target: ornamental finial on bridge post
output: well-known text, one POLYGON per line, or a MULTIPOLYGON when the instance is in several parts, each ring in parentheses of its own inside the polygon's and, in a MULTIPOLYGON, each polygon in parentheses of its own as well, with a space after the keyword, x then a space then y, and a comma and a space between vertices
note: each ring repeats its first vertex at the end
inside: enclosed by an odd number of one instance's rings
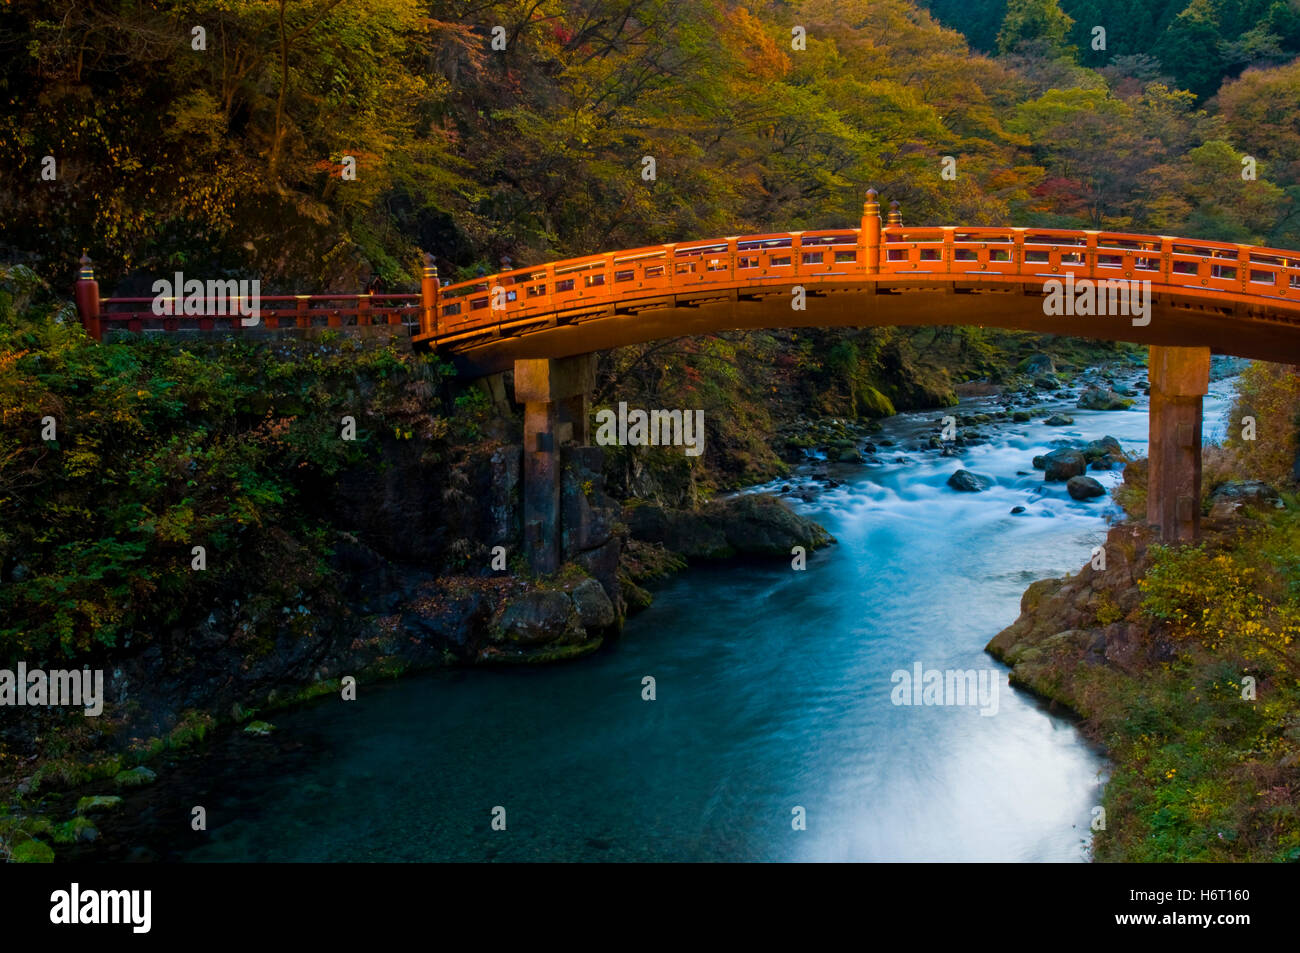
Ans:
POLYGON ((87 254, 87 250, 83 248, 83 253, 79 260, 80 267, 74 293, 77 311, 83 325, 90 337, 97 341, 102 340, 99 290, 98 283, 95 279, 92 263, 87 254))
POLYGON ((437 325, 439 290, 438 272, 433 255, 426 252, 423 255, 423 270, 421 286, 421 301, 420 334, 425 335, 434 333, 437 325))
POLYGON ((896 199, 890 203, 890 211, 888 215, 888 220, 887 224, 890 226, 902 226, 903 222, 902 223, 900 204, 896 199))
POLYGON ((880 209, 877 190, 870 188, 865 201, 859 241, 862 249, 863 260, 866 272, 870 274, 879 272, 881 234, 880 209))

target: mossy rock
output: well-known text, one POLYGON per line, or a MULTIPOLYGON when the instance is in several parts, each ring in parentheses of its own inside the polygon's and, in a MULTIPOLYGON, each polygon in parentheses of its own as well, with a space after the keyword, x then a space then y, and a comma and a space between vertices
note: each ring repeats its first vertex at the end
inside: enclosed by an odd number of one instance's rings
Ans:
POLYGON ((18 844, 11 849, 11 862, 18 863, 53 863, 55 858, 53 850, 49 845, 37 840, 27 840, 18 844))
POLYGON ((94 779, 112 779, 122 771, 122 758, 118 755, 114 755, 91 764, 88 770, 94 779))
POLYGON ((155 781, 157 777, 155 772, 143 765, 132 769, 119 772, 114 778, 115 783, 120 787, 136 787, 146 785, 155 781))
POLYGON ((80 815, 86 815, 114 810, 121 806, 122 798, 118 796, 106 795, 81 797, 77 804, 76 813, 80 815))
POLYGON ((259 736, 269 736, 274 730, 274 726, 267 722, 259 720, 254 720, 244 727, 244 733, 259 736))
POLYGON ((69 821, 56 826, 53 831, 53 836, 56 843, 69 844, 78 841, 92 841, 98 838, 98 831, 94 824, 89 818, 82 816, 76 816, 69 821))
POLYGON ((897 413, 894 404, 885 394, 871 386, 862 386, 856 392, 856 411, 861 416, 872 418, 892 417, 897 413))
POLYGON ((620 588, 629 612, 640 611, 649 607, 653 601, 653 597, 651 593, 626 576, 619 576, 620 588))

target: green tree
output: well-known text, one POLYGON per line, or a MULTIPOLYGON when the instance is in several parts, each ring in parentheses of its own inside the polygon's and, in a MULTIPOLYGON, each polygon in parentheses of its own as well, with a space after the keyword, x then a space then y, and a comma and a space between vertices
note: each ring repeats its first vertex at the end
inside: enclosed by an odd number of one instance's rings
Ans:
POLYGON ((1034 41, 1044 44, 1050 54, 1062 58, 1075 59, 1077 50, 1068 44, 1068 40, 1074 20, 1062 11, 1057 0, 1008 0, 1006 11, 997 39, 998 50, 1003 54, 1013 52, 1024 43, 1034 41))

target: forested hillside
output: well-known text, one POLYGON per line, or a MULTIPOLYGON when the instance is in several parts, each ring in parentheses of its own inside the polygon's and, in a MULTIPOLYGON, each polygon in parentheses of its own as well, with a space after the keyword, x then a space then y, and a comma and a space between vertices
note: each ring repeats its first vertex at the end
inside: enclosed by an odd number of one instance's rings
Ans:
POLYGON ((942 23, 960 31, 976 49, 986 52, 1014 52, 1017 48, 1072 47, 1079 64, 1104 70, 1113 78, 1147 80, 1159 76, 1202 97, 1213 95, 1225 79, 1238 75, 1245 67, 1282 64, 1300 54, 1300 9, 1285 0, 1150 0, 1138 3, 1115 0, 922 0, 922 4, 942 23))
POLYGON ((174 267, 262 279, 269 288, 354 289, 378 274, 389 288, 412 284, 419 248, 436 254, 445 278, 496 269, 503 254, 519 264, 616 247, 754 230, 856 223, 865 189, 873 184, 913 222, 1074 223, 1300 246, 1295 206, 1300 138, 1295 102, 1300 13, 1279 0, 1197 0, 1147 5, 1098 0, 932 1, 939 22, 907 0, 737 4, 720 0, 551 0, 470 4, 440 0, 166 0, 154 3, 11 0, 0 25, 0 147, 8 177, 0 201, 0 241, 9 259, 27 259, 45 277, 65 286, 85 245, 109 291, 174 267), (1093 24, 1107 26, 1105 54, 1088 47, 1093 24), (1256 180, 1241 179, 1244 155, 1258 159, 1256 180), (956 178, 941 177, 943 156, 956 159, 956 178))

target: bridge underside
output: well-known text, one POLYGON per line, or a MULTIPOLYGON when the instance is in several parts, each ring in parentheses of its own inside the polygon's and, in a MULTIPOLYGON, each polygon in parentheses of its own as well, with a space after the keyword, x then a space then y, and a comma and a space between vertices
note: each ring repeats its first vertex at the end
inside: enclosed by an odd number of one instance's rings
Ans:
MULTIPOLYGON (((465 371, 482 374, 510 368, 516 372, 516 398, 525 404, 525 508, 526 542, 535 570, 554 571, 560 527, 557 518, 558 472, 555 457, 561 443, 585 442, 587 401, 594 378, 590 361, 592 351, 673 336, 733 328, 776 328, 793 326, 939 325, 970 322, 973 293, 953 288, 944 293, 847 292, 808 296, 806 312, 791 312, 789 288, 754 297, 702 298, 685 305, 679 299, 639 313, 634 321, 626 313, 577 315, 572 323, 557 323, 543 331, 489 341, 457 355, 465 371)), ((1229 335, 1222 331, 1223 308, 1192 300, 1153 299, 1147 325, 1133 325, 1131 317, 1045 316, 1039 293, 978 293, 978 310, 987 325, 1149 344, 1151 392, 1147 519, 1165 542, 1194 540, 1200 533, 1202 397, 1208 390, 1211 350, 1270 360, 1300 363, 1300 330, 1263 317, 1255 320, 1238 312, 1229 335), (1208 342, 1208 346, 1185 347, 1187 340, 1208 342)))
POLYGON ((768 286, 756 291, 682 293, 593 309, 575 309, 545 319, 494 328, 441 349, 464 374, 475 377, 511 369, 516 360, 567 357, 667 338, 729 330, 834 327, 975 325, 1170 347, 1205 346, 1212 352, 1300 365, 1300 323, 1286 315, 1190 293, 1152 293, 1149 314, 1136 326, 1133 316, 1045 315, 1043 287, 975 280, 920 284, 900 277, 867 282, 823 283, 806 289, 804 311, 791 308, 793 285, 768 286))

